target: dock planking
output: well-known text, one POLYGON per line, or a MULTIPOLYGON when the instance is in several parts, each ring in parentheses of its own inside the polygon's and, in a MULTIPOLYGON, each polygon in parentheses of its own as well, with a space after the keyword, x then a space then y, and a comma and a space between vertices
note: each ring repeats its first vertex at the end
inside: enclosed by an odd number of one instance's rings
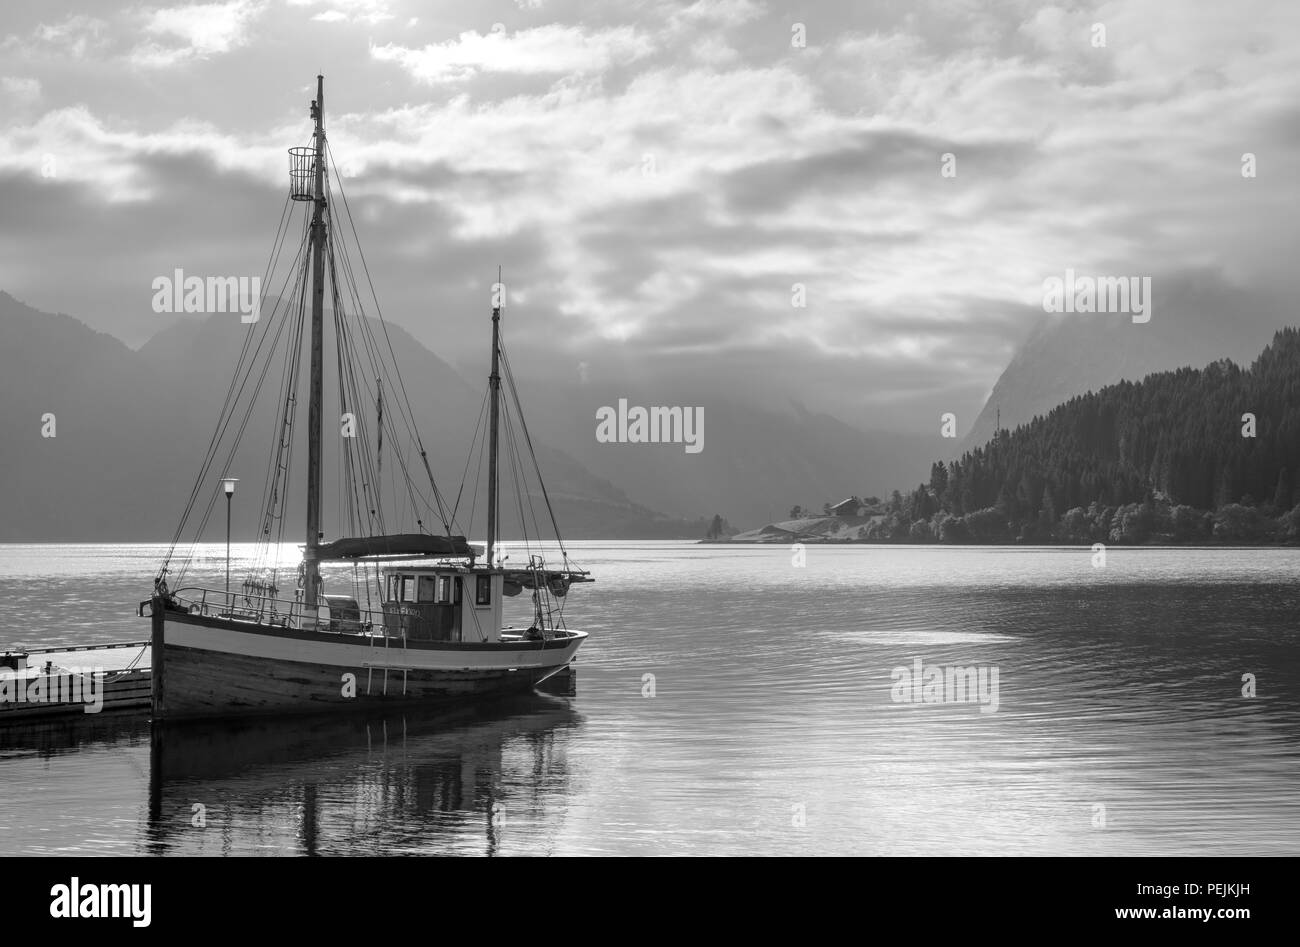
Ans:
POLYGON ((0 725, 21 720, 126 711, 148 712, 152 695, 152 673, 149 642, 126 642, 122 643, 13 650, 6 652, 0 670, 0 725))

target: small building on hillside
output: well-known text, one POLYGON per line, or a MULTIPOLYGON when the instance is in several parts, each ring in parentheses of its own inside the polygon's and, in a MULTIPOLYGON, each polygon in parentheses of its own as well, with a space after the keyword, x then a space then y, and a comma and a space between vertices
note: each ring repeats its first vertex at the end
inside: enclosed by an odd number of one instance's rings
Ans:
POLYGON ((835 516, 843 518, 854 518, 862 515, 863 509, 863 503, 858 497, 853 496, 831 506, 830 513, 835 516))

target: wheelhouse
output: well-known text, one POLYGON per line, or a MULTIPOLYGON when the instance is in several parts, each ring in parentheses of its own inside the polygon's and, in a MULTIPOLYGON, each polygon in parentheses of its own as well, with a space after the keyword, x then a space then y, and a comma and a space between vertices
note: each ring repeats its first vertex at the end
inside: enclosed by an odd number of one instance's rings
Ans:
POLYGON ((499 641, 503 577, 500 572, 472 569, 467 566, 396 566, 385 572, 383 610, 385 634, 412 640, 484 642, 499 641))

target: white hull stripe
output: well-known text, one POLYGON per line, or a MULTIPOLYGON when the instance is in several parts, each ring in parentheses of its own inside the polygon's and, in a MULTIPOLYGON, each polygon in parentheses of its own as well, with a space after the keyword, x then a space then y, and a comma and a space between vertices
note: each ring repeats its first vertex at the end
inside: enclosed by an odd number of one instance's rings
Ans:
POLYGON ((270 660, 300 662, 344 668, 364 667, 418 670, 494 670, 561 667, 572 659, 585 637, 575 638, 568 647, 530 650, 504 649, 500 651, 477 649, 429 651, 403 648, 399 641, 376 640, 374 645, 346 640, 331 641, 305 641, 298 638, 281 638, 272 634, 243 632, 233 629, 185 623, 164 619, 164 642, 169 645, 270 660))

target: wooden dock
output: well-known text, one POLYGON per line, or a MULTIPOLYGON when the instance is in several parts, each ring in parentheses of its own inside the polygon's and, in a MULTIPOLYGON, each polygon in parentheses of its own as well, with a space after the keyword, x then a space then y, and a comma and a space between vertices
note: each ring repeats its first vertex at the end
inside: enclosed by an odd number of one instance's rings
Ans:
POLYGON ((152 667, 149 641, 54 648, 25 649, 21 652, 6 652, 0 668, 0 727, 10 721, 122 711, 149 712, 152 692, 152 667))

